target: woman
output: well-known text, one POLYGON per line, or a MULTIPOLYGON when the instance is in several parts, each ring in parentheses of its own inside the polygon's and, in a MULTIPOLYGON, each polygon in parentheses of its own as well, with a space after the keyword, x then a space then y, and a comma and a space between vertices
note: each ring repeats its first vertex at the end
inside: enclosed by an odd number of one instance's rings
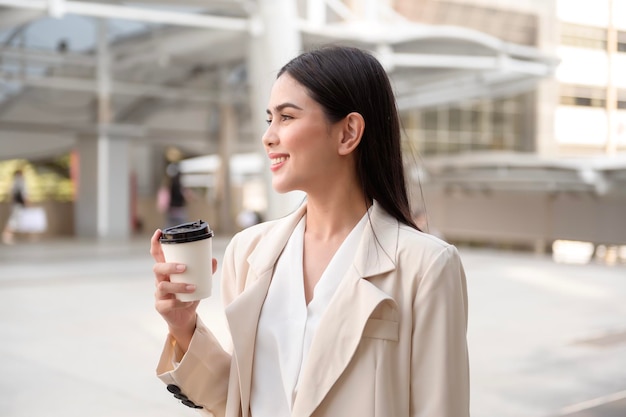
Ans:
POLYGON ((167 174, 170 180, 169 189, 169 194, 167 212, 167 227, 172 227, 188 221, 187 210, 187 191, 182 184, 182 177, 179 166, 176 164, 170 164, 167 169, 167 174))
POLYGON ((26 190, 26 186, 22 170, 16 170, 13 177, 13 181, 11 189, 11 212, 3 231, 2 235, 2 239, 5 244, 10 245, 14 243, 14 235, 16 231, 18 231, 22 214, 27 203, 26 190))
POLYGON ((379 416, 464 417, 469 415, 469 376, 466 338, 467 298, 464 272, 456 248, 419 230, 412 221, 403 173, 399 121, 391 86, 383 68, 374 57, 356 48, 328 47, 299 55, 281 69, 271 91, 268 110, 268 127, 262 141, 271 163, 273 189, 281 193, 300 189, 307 194, 306 202, 288 217, 255 225, 235 235, 226 250, 222 269, 222 291, 234 352, 226 352, 196 314, 197 302, 182 303, 174 299, 174 292, 193 292, 193 287, 169 282, 169 276, 185 269, 183 265, 164 263, 157 230, 151 240, 151 252, 156 261, 156 308, 169 325, 169 336, 156 373, 185 405, 210 411, 217 416, 342 416, 379 416))

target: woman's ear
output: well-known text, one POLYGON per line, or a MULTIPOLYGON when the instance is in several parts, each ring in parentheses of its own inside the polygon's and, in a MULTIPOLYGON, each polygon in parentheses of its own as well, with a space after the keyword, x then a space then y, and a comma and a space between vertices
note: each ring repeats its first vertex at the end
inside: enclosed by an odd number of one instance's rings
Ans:
POLYGON ((361 140, 365 126, 365 122, 361 114, 356 112, 351 112, 343 120, 342 136, 338 148, 339 155, 347 155, 354 151, 359 144, 361 140))

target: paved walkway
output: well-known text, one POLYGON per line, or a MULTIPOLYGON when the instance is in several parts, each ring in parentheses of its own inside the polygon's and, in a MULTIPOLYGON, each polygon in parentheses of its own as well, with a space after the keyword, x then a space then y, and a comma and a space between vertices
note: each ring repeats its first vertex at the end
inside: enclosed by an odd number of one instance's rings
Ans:
MULTIPOLYGON (((174 400, 153 373, 167 328, 153 308, 153 282, 148 236, 121 244, 74 239, 24 243, 13 246, 0 246, 0 373, 0 417, 165 417, 198 415, 174 400)), ((470 326, 468 335, 472 376, 472 417, 626 417, 626 266, 582 265, 555 264, 550 258, 527 254, 460 248, 467 272, 470 301, 470 326)), ((225 341, 226 335, 219 295, 201 303, 200 314, 215 327, 218 337, 225 341)), ((228 238, 217 237, 214 244, 216 257, 220 260, 228 238)), ((219 283, 216 278, 214 292, 219 294, 219 283)))

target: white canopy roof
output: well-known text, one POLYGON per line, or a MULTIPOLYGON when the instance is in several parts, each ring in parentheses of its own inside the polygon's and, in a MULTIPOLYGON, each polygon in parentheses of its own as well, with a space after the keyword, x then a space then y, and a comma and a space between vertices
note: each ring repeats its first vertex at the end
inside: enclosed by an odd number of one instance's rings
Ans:
POLYGON ((586 193, 599 196, 610 195, 624 195, 626 191, 626 157, 619 156, 571 157, 544 157, 536 154, 501 152, 489 152, 432 157, 423 162, 422 172, 415 173, 415 178, 432 185, 469 192, 485 192, 503 190, 542 192, 586 193))

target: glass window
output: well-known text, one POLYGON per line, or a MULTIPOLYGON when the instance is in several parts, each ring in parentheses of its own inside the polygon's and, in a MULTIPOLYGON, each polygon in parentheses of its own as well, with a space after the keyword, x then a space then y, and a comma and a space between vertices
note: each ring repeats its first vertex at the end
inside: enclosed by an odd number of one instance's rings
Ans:
POLYGON ((457 108, 452 108, 449 112, 449 130, 457 132, 461 130, 461 109, 457 108))
POLYGON ((484 99, 458 105, 425 110, 414 110, 414 116, 417 121, 404 139, 412 141, 413 149, 417 149, 420 154, 429 155, 488 150, 512 150, 522 149, 522 131, 523 123, 521 111, 523 107, 522 102, 524 95, 494 100, 484 99))
POLYGON ((626 52, 626 32, 622 31, 618 31, 617 34, 617 51, 620 52, 626 52))
POLYGON ((583 86, 564 84, 560 85, 560 104, 568 106, 599 107, 606 107, 606 89, 601 87, 583 86))
POLYGON ((437 111, 435 110, 429 110, 425 112, 424 113, 424 120, 423 124, 427 130, 434 130, 436 131, 438 127, 438 122, 437 111))
POLYGON ((574 46, 582 48, 598 49, 607 50, 607 31, 605 28, 601 28, 565 23, 560 23, 561 35, 561 42, 563 45, 574 46))
POLYGON ((622 109, 626 110, 626 89, 617 89, 617 103, 616 105, 618 109, 622 109))
POLYGON ((481 118, 481 112, 477 109, 474 107, 468 111, 468 129, 472 132, 480 132, 481 118))

